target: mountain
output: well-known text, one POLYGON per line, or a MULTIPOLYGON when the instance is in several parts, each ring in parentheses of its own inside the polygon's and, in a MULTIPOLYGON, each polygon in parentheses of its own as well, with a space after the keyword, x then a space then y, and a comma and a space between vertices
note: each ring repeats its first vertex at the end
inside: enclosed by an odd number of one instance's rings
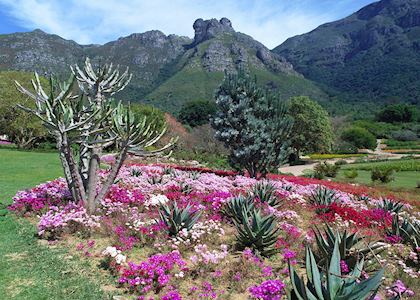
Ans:
POLYGON ((226 71, 231 72, 243 67, 258 78, 260 83, 271 89, 277 89, 285 99, 293 95, 308 95, 318 100, 326 100, 327 96, 313 83, 294 70, 292 65, 281 56, 272 52, 262 44, 247 35, 235 31, 227 17, 219 20, 213 19, 207 20, 199 19, 194 22, 194 39, 173 35, 166 35, 157 30, 133 34, 102 45, 80 45, 73 41, 66 40, 60 37, 37 30, 31 32, 0 35, 0 70, 9 70, 36 71, 44 75, 54 74, 62 78, 68 77, 70 64, 81 64, 86 56, 90 57, 96 64, 110 61, 123 67, 129 67, 133 75, 132 83, 118 96, 122 99, 152 104, 166 111, 177 113, 184 102, 192 100, 212 99, 214 91, 220 83, 226 71))
POLYGON ((419 79, 420 65, 420 0, 383 0, 369 5, 348 17, 338 21, 325 24, 306 34, 290 38, 282 44, 275 48, 273 52, 282 56, 292 63, 296 70, 309 79, 316 82, 333 96, 341 101, 354 102, 359 102, 363 101, 381 103, 396 101, 403 101, 420 104, 420 83, 419 79))
POLYGON ((251 74, 256 76, 260 84, 264 85, 271 89, 276 89, 285 100, 294 95, 308 95, 320 101, 328 99, 326 95, 314 84, 295 71, 292 65, 282 57, 272 52, 262 44, 247 35, 235 31, 227 18, 223 18, 219 21, 215 19, 207 20, 198 19, 194 23, 195 36, 191 44, 186 45, 184 53, 172 67, 173 75, 164 82, 146 97, 147 102, 174 111, 185 101, 212 99, 215 90, 222 80, 225 71, 231 72, 241 68, 247 69, 251 74))

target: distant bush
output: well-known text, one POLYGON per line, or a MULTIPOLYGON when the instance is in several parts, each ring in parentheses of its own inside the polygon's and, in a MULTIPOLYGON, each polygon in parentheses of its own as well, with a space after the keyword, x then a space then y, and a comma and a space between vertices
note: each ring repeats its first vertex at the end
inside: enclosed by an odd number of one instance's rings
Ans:
POLYGON ((192 127, 198 126, 209 123, 210 118, 214 115, 217 110, 217 106, 215 102, 211 101, 201 100, 188 102, 183 105, 179 113, 178 119, 183 123, 188 125, 192 127))
POLYGON ((326 162, 323 162, 318 164, 314 167, 315 177, 317 178, 322 177, 326 177, 335 178, 337 175, 341 167, 340 165, 330 164, 326 162))
POLYGON ((403 127, 402 126, 398 124, 392 124, 383 122, 379 122, 370 120, 358 120, 354 122, 353 122, 352 126, 355 127, 359 127, 364 128, 374 135, 377 138, 386 138, 390 137, 391 132, 394 131, 399 130, 403 127))
POLYGON ((391 123, 399 123, 403 122, 407 123, 411 122, 415 122, 417 117, 417 110, 415 106, 407 104, 400 103, 398 104, 394 104, 388 105, 378 113, 377 118, 380 121, 391 123))
POLYGON ((356 147, 351 143, 345 141, 341 141, 341 140, 335 143, 333 147, 333 152, 339 154, 355 154, 358 152, 358 148, 356 147))
POLYGON ((340 166, 348 164, 349 163, 345 160, 341 159, 337 161, 333 164, 340 166))
POLYGON ((371 179, 373 182, 378 181, 382 182, 383 183, 388 183, 395 179, 394 178, 393 176, 394 170, 392 169, 382 169, 376 168, 371 171, 371 179))
POLYGON ((164 113, 160 110, 152 106, 144 104, 138 103, 131 103, 130 106, 131 106, 131 110, 137 120, 142 120, 142 118, 146 117, 148 121, 155 120, 154 124, 156 126, 155 130, 161 131, 166 124, 164 113))
POLYGON ((356 169, 353 169, 349 170, 345 170, 343 174, 344 174, 344 176, 348 179, 355 179, 358 175, 358 171, 356 169))
POLYGON ((377 144, 375 136, 364 128, 356 127, 351 127, 345 130, 344 130, 341 136, 343 140, 348 142, 352 144, 356 147, 360 149, 363 148, 371 149, 375 149, 377 144))
POLYGON ((410 130, 401 130, 399 131, 395 131, 391 133, 391 137, 396 140, 399 141, 415 141, 419 140, 417 133, 416 133, 410 130))

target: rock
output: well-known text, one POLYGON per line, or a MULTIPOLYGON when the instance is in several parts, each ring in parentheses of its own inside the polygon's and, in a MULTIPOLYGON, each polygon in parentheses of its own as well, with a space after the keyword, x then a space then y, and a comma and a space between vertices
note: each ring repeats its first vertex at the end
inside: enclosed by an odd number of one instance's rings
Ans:
POLYGON ((204 20, 200 18, 195 21, 193 26, 195 33, 193 44, 194 46, 202 42, 217 36, 218 34, 223 33, 230 32, 234 32, 232 25, 230 20, 226 18, 222 18, 219 22, 217 19, 204 20))

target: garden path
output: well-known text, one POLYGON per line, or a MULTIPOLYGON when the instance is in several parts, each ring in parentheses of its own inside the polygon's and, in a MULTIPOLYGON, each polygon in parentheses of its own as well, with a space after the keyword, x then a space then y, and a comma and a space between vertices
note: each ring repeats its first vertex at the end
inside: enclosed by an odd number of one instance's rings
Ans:
MULTIPOLYGON (((398 154, 382 151, 387 145, 383 144, 381 139, 377 139, 377 146, 374 151, 370 150, 363 149, 363 153, 368 153, 368 158, 376 158, 381 157, 389 159, 399 159, 407 155, 402 154, 398 154)), ((314 168, 320 161, 312 161, 307 164, 303 165, 296 165, 294 166, 286 165, 280 168, 279 167, 279 171, 283 173, 289 173, 294 175, 299 176, 303 175, 305 170, 313 170, 314 168)), ((344 160, 348 163, 352 163, 356 161, 356 158, 339 159, 330 159, 322 160, 330 163, 334 163, 339 160, 344 160)))

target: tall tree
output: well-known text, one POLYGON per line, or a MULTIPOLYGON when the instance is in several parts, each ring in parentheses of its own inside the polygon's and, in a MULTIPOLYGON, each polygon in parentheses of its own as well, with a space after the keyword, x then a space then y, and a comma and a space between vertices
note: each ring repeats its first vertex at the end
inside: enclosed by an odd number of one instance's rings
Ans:
POLYGON ((295 120, 292 131, 292 146, 296 152, 298 158, 301 152, 311 153, 318 152, 324 153, 331 151, 333 140, 333 134, 331 124, 328 113, 316 102, 305 96, 292 97, 289 102, 289 113, 295 120))
MULTIPOLYGON (((44 139, 47 135, 47 130, 42 125, 41 121, 34 116, 22 110, 17 107, 18 104, 24 104, 27 100, 24 95, 18 92, 14 84, 14 80, 25 81, 29 81, 31 74, 25 72, 11 71, 0 72, 0 135, 4 134, 7 135, 9 140, 17 145, 18 148, 28 149, 33 147, 38 142, 44 139)), ((45 78, 40 78, 41 82, 46 83, 48 82, 45 78)), ((24 87, 31 88, 30 84, 29 84, 24 87)))
POLYGON ((216 93, 216 102, 218 110, 211 122, 212 127, 216 130, 215 137, 224 143, 230 151, 229 159, 231 166, 240 171, 245 169, 251 177, 265 176, 271 168, 279 167, 285 160, 289 153, 289 140, 293 119, 287 115, 287 110, 285 104, 279 100, 278 96, 257 86, 257 81, 241 70, 238 74, 226 74, 223 82, 216 93))
POLYGON ((149 147, 159 140, 166 130, 155 131, 155 122, 146 118, 136 119, 129 106, 125 107, 120 103, 115 106, 110 96, 124 89, 131 79, 128 69, 120 75, 119 69, 114 69, 112 65, 105 65, 95 70, 87 58, 83 69, 77 67, 71 69, 73 73, 68 82, 60 84, 50 79, 50 94, 45 92, 38 75, 35 72, 35 81, 32 81, 35 93, 29 91, 16 82, 19 91, 31 98, 35 101, 35 108, 21 107, 39 118, 56 140, 66 180, 74 200, 83 203, 89 213, 94 213, 97 205, 106 195, 114 182, 123 163, 129 153, 144 156, 149 156, 159 154, 172 146, 173 141, 161 148, 153 151, 148 151, 149 147), (99 173, 100 156, 104 147, 109 146, 115 144, 119 151, 116 156, 116 161, 105 179, 99 183, 99 173), (73 95, 76 80, 80 90, 80 94, 73 95), (72 145, 77 145, 79 150, 78 157, 74 153, 72 145))

